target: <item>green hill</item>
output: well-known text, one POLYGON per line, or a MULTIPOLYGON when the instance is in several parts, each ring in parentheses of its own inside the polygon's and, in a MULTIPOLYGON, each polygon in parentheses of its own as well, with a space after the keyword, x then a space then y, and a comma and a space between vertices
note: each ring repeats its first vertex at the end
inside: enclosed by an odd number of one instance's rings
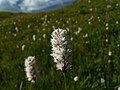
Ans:
POLYGON ((39 77, 37 80, 36 85, 33 84, 31 87, 31 90, 64 90, 64 85, 63 76, 61 72, 56 70, 56 67, 52 57, 50 56, 51 52, 51 45, 50 40, 52 31, 56 28, 60 28, 68 30, 68 34, 71 41, 72 51, 72 62, 73 66, 71 70, 69 70, 66 77, 67 85, 68 90, 117 90, 120 85, 120 57, 119 53, 120 49, 120 8, 120 0, 92 0, 89 4, 88 0, 81 0, 68 6, 55 11, 30 14, 30 13, 26 14, 20 13, 5 13, 1 12, 0 15, 0 90, 18 90, 22 88, 21 90, 30 90, 30 82, 27 81, 24 69, 24 60, 29 56, 35 56, 40 72, 39 77), (76 83, 73 79, 76 76, 80 77, 76 83))

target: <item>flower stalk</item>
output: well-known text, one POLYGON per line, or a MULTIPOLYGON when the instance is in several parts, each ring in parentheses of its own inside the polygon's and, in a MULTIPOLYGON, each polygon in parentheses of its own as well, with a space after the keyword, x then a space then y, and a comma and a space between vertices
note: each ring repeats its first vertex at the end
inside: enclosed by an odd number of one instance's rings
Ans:
POLYGON ((51 40, 52 48, 52 54, 51 55, 54 59, 55 64, 56 62, 56 66, 57 70, 61 70, 63 72, 65 84, 65 90, 67 90, 66 80, 66 76, 67 70, 71 68, 71 53, 72 51, 70 46, 68 37, 67 32, 66 30, 60 29, 55 29, 52 33, 51 38, 52 36, 51 40))
POLYGON ((35 83, 36 82, 37 74, 39 73, 38 68, 36 64, 36 61, 34 56, 30 56, 26 59, 25 60, 25 64, 24 62, 25 66, 25 70, 28 81, 31 81, 31 83, 35 83))

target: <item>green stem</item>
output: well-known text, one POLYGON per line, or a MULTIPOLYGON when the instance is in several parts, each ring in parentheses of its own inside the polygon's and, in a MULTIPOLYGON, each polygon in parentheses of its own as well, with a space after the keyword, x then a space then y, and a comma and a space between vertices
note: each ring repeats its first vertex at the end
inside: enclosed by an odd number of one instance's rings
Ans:
POLYGON ((32 87, 32 82, 30 85, 30 90, 33 90, 31 89, 32 87))
POLYGON ((66 78, 66 75, 63 71, 64 79, 65 90, 67 90, 66 78))
POLYGON ((37 90, 37 84, 35 80, 35 87, 37 90))

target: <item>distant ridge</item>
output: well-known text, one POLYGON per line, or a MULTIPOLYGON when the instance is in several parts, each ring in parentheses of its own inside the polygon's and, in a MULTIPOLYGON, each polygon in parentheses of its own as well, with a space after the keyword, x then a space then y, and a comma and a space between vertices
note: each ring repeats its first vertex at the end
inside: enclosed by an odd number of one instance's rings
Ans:
POLYGON ((77 1, 78 0, 73 0, 71 1, 67 1, 61 4, 58 4, 50 6, 40 10, 33 10, 32 12, 47 11, 55 10, 68 5, 73 3, 77 1))

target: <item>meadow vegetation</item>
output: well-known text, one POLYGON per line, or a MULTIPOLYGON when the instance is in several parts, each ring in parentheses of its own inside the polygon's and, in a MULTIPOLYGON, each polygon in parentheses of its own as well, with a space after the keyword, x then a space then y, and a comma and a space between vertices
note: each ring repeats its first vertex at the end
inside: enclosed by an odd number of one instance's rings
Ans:
POLYGON ((43 12, 31 14, 31 13, 26 14, 20 13, 0 13, 0 90, 29 90, 31 83, 27 81, 26 76, 24 69, 24 60, 29 56, 35 56, 36 60, 39 70, 39 76, 36 81, 36 84, 32 84, 31 90, 64 90, 64 78, 61 72, 56 70, 56 67, 52 57, 50 56, 51 52, 51 45, 50 41, 52 30, 59 28, 67 30, 70 39, 70 43, 72 48, 72 69, 68 71, 66 76, 67 88, 69 90, 117 90, 120 85, 120 52, 120 0, 81 0, 66 7, 53 11, 47 12, 43 12), (74 77, 78 76, 78 81, 74 81, 74 77))

